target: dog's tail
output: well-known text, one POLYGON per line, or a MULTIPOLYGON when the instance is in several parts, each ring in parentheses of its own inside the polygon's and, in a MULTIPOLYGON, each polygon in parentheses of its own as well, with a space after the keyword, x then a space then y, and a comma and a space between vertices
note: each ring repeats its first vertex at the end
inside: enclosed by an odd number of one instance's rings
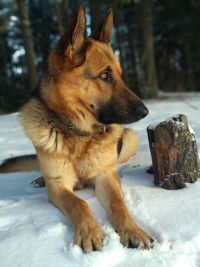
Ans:
POLYGON ((25 156, 20 156, 7 159, 0 165, 0 173, 18 172, 23 171, 39 171, 39 166, 38 162, 37 157, 36 155, 29 155, 25 156))

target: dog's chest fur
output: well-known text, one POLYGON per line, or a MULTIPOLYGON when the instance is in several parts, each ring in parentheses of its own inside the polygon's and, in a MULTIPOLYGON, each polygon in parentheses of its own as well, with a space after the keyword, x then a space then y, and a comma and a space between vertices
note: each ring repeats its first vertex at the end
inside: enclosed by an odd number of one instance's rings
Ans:
POLYGON ((56 120, 50 111, 37 99, 31 99, 23 108, 21 114, 22 123, 26 133, 33 143, 36 149, 41 169, 45 177, 56 177, 65 176, 70 177, 72 186, 80 180, 86 179, 94 177, 109 167, 115 166, 117 159, 117 143, 122 133, 122 126, 115 126, 116 128, 114 132, 112 128, 102 134, 98 134, 90 136, 78 136, 71 132, 69 128, 56 120))

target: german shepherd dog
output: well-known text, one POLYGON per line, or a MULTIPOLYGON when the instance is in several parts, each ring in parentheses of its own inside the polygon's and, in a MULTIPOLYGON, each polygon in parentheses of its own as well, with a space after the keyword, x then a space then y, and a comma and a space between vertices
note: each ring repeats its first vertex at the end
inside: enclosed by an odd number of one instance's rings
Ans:
POLYGON ((132 123, 145 117, 149 112, 139 97, 129 90, 122 79, 122 71, 119 63, 115 56, 109 43, 112 34, 113 20, 112 10, 109 10, 103 21, 97 35, 92 38, 86 37, 86 22, 84 8, 80 6, 75 23, 70 35, 64 34, 48 57, 48 69, 41 82, 37 94, 30 99, 21 110, 21 120, 26 133, 31 140, 37 152, 37 156, 18 157, 6 160, 0 167, 0 172, 5 172, 40 169, 44 178, 39 180, 46 184, 49 200, 65 214, 69 215, 75 230, 75 244, 80 245, 85 252, 101 250, 104 237, 103 231, 94 218, 87 203, 76 195, 73 190, 90 185, 94 186, 96 194, 99 200, 106 209, 116 231, 119 235, 121 243, 128 247, 148 249, 152 247, 153 238, 138 226, 130 214, 124 203, 120 180, 117 174, 117 164, 125 162, 136 153, 138 142, 136 134, 130 129, 124 128, 122 124, 132 123))

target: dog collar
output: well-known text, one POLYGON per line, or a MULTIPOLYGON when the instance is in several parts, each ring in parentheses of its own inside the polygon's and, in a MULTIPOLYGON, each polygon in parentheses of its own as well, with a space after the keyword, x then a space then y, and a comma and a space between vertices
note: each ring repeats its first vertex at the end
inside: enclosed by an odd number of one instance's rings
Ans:
POLYGON ((60 124, 64 125, 67 129, 70 132, 74 135, 79 136, 89 136, 98 134, 102 134, 105 133, 106 129, 106 126, 102 124, 96 131, 96 132, 91 134, 90 132, 84 131, 78 128, 67 119, 64 115, 56 113, 51 111, 56 118, 56 120, 60 122, 60 124))
POLYGON ((50 119, 48 122, 50 123, 54 122, 63 133, 68 135, 83 136, 89 136, 98 134, 102 134, 106 132, 106 126, 103 124, 98 127, 97 128, 95 133, 92 133, 85 131, 82 130, 77 127, 66 118, 67 117, 63 115, 55 112, 50 109, 49 108, 45 102, 41 97, 42 96, 38 95, 36 97, 37 100, 41 102, 41 103, 48 111, 51 114, 50 119))

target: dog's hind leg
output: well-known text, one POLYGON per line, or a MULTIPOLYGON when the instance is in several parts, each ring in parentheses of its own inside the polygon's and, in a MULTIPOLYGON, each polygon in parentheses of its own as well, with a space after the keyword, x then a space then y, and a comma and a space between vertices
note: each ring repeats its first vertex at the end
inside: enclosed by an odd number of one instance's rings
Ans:
POLYGON ((81 199, 73 193, 72 189, 68 185, 65 178, 57 177, 53 177, 55 178, 46 179, 47 188, 49 200, 66 215, 69 215, 73 225, 75 229, 75 243, 80 246, 85 252, 89 252, 93 250, 101 250, 104 235, 102 230, 100 226, 96 222, 94 218, 86 201, 81 199))
POLYGON ((118 142, 118 163, 123 163, 125 162, 136 153, 138 147, 139 141, 138 137, 132 129, 126 128, 125 127, 124 132, 121 138, 118 142))
POLYGON ((120 183, 119 178, 114 170, 112 171, 103 173, 96 178, 96 182, 95 186, 96 194, 98 198, 107 211, 110 217, 115 229, 120 236, 120 240, 122 244, 128 247, 133 247, 131 248, 139 247, 145 249, 150 249, 152 245, 153 238, 138 226, 131 216, 123 201, 123 194, 120 183))

